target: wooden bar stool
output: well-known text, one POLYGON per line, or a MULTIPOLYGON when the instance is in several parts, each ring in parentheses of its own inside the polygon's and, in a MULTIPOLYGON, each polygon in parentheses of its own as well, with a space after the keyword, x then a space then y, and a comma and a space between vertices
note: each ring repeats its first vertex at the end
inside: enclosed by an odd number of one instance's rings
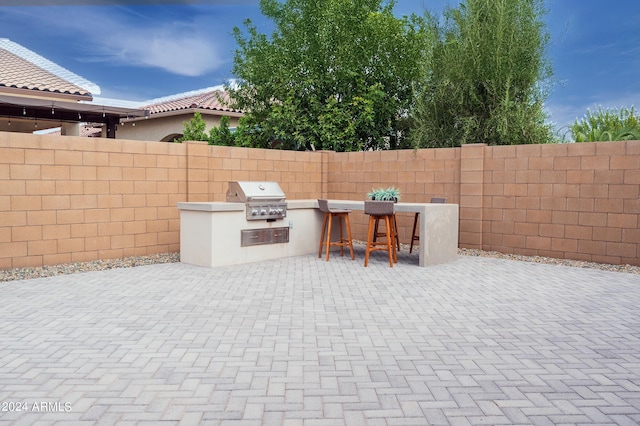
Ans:
POLYGON ((352 260, 355 259, 353 248, 350 225, 349 216, 350 210, 333 209, 329 208, 327 199, 318 199, 318 204, 320 211, 324 213, 318 256, 320 258, 322 254, 323 247, 326 246, 326 261, 328 261, 331 247, 336 246, 340 247, 340 253, 342 257, 344 254, 344 247, 349 246, 352 260), (334 217, 337 218, 339 225, 339 240, 335 241, 331 241, 332 222, 334 217), (347 238, 345 239, 343 235, 343 230, 342 219, 344 218, 346 228, 347 238), (325 239, 325 230, 326 232, 326 242, 325 239))
POLYGON ((389 252, 389 262, 391 267, 393 267, 393 263, 397 261, 397 254, 395 246, 395 238, 396 232, 394 224, 394 201, 365 201, 364 206, 364 212, 369 215, 369 219, 368 234, 364 267, 368 266, 370 252, 380 250, 389 252), (384 220, 385 224, 385 242, 374 241, 375 225, 376 220, 384 220))
MULTIPOLYGON (((415 213, 412 233, 412 237, 410 247, 410 253, 412 253, 412 250, 414 245, 414 241, 419 241, 420 237, 416 235, 416 231, 419 218, 419 213, 415 213)), ((446 198, 433 197, 432 199, 431 197, 430 203, 446 203, 446 198)))
MULTIPOLYGON (((396 213, 394 213, 392 218, 393 222, 394 234, 394 239, 396 243, 396 250, 400 252, 400 243, 398 234, 397 217, 396 213)), ((374 232, 373 237, 373 241, 376 242, 378 237, 384 237, 386 234, 386 230, 383 232, 379 232, 379 223, 382 218, 376 218, 375 221, 374 232)))

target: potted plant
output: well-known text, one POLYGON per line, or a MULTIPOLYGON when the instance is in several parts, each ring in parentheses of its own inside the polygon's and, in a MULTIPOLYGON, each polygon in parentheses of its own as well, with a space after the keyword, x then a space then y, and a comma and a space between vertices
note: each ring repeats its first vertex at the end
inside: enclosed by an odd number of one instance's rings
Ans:
POLYGON ((397 202, 400 198, 400 190, 392 186, 387 188, 383 188, 371 189, 373 190, 366 195, 372 200, 381 201, 392 201, 397 202))

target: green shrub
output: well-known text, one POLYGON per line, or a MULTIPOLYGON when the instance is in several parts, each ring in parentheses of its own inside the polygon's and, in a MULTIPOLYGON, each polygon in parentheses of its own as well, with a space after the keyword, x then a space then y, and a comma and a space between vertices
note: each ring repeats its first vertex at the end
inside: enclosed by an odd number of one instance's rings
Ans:
POLYGON ((586 116, 579 120, 576 120, 571 127, 571 131, 574 141, 579 142, 612 141, 635 140, 640 140, 640 116, 636 115, 634 107, 629 108, 623 107, 619 109, 604 109, 600 107, 596 112, 587 111, 586 116))
POLYGON ((230 120, 228 116, 222 116, 220 119, 219 127, 214 127, 210 129, 208 143, 211 145, 234 146, 235 142, 234 136, 229 127, 230 120))

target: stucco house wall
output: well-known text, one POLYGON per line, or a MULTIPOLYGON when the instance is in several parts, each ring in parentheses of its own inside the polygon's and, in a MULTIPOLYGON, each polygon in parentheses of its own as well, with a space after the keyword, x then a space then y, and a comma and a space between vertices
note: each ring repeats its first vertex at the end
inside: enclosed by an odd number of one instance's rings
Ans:
MULTIPOLYGON (((147 141, 152 141, 173 142, 174 139, 183 135, 184 123, 190 121, 197 109, 183 111, 179 114, 166 115, 162 116, 158 114, 153 115, 146 119, 124 122, 118 125, 117 135, 119 139, 147 141)), ((210 111, 200 111, 205 122, 207 133, 211 128, 219 126, 222 114, 211 114, 210 111)), ((235 116, 230 116, 230 127, 237 127, 240 113, 235 116)))

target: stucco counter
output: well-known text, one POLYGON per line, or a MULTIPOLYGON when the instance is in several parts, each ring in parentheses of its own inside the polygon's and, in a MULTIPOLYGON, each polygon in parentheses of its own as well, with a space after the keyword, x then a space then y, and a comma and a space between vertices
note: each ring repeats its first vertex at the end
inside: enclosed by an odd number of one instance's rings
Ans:
POLYGON ((215 202, 186 202, 178 203, 180 214, 180 246, 181 262, 209 267, 238 264, 316 253, 318 249, 322 216, 317 207, 317 200, 287 200, 287 218, 268 222, 264 220, 246 221, 245 203, 215 202), (241 246, 240 230, 289 227, 289 242, 245 247, 241 246))
MULTIPOLYGON (((271 221, 262 220, 246 221, 245 204, 225 202, 183 202, 176 204, 180 211, 180 228, 181 262, 208 267, 239 264, 293 256, 317 254, 323 215, 318 209, 317 199, 309 200, 287 200, 287 218, 271 221), (241 229, 288 228, 289 242, 243 247, 240 239, 241 229)), ((399 212, 420 212, 420 235, 419 266, 427 266, 452 261, 457 258, 458 236, 458 204, 396 203, 395 210, 399 212)), ((364 201, 338 200, 328 200, 331 207, 364 210, 364 201)))

